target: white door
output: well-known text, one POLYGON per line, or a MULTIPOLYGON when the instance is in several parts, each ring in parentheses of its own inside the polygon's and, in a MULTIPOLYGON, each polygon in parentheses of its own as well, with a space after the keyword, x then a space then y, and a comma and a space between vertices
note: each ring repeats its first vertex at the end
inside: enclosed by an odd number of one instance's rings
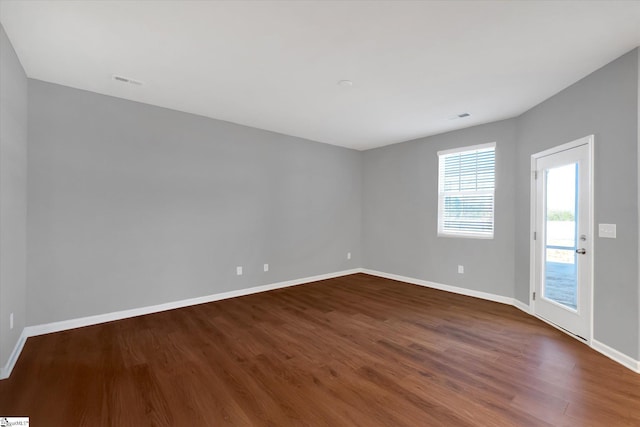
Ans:
POLYGON ((533 175, 532 188, 532 207, 534 239, 532 246, 533 293, 531 301, 534 314, 587 341, 591 340, 593 239, 592 230, 592 177, 592 147, 593 135, 532 156, 533 175))

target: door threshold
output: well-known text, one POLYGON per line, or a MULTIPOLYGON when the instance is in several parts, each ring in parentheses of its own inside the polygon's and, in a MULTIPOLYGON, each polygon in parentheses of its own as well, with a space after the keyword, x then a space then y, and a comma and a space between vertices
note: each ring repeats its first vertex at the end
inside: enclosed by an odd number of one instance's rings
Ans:
POLYGON ((551 326, 570 336, 583 343, 590 346, 590 340, 588 339, 573 333, 570 331, 544 318, 534 313, 534 316, 539 319, 551 326))

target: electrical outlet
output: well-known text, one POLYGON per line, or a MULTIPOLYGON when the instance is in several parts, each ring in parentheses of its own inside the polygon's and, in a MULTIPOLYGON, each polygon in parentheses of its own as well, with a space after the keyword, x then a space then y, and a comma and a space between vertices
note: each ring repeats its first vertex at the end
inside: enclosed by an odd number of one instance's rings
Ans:
POLYGON ((263 270, 264 272, 268 272, 269 270, 269 264, 265 263, 263 266, 263 270))
POLYGON ((460 274, 464 274, 464 266, 462 265, 458 265, 458 273, 460 274))
POLYGON ((14 325, 14 313, 10 313, 9 319, 10 329, 13 329, 14 325))
POLYGON ((241 266, 237 266, 236 269, 236 273, 239 277, 240 276, 243 274, 243 267, 241 266))
POLYGON ((347 259, 350 260, 351 258, 351 252, 348 252, 347 255, 347 259))

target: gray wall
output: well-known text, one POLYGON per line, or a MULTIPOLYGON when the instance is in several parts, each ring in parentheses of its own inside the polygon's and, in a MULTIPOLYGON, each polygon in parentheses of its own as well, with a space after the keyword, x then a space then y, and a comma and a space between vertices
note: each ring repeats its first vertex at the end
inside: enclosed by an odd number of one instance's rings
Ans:
POLYGON ((617 223, 617 240, 594 238, 594 338, 638 360, 638 290, 638 134, 638 49, 635 49, 535 107, 518 118, 518 137, 516 188, 517 199, 516 222, 516 299, 529 303, 529 184, 530 156, 535 153, 591 134, 595 135, 594 177, 595 181, 594 196, 595 223, 617 223))
POLYGON ((361 263, 361 152, 346 149, 51 84, 29 80, 28 285, 28 325, 33 325, 145 306, 359 267, 361 263), (235 266, 244 266, 244 276, 236 276, 235 266), (262 272, 263 263, 270 263, 270 272, 262 272), (347 262, 346 252, 351 251, 353 258, 347 262))
POLYGON ((25 196, 27 121, 27 79, 3 31, 1 37, 1 101, 0 252, 0 360, 4 365, 25 323, 25 299, 28 303, 26 324, 33 325, 161 303, 358 267, 363 267, 520 299, 527 304, 529 289, 529 163, 532 153, 595 133, 595 221, 618 224, 617 240, 595 239, 595 285, 594 338, 638 360, 640 353, 639 283, 638 140, 639 59, 637 49, 606 66, 519 117, 361 153, 286 136, 32 80, 28 84, 29 107, 28 190, 25 196), (437 150, 494 141, 497 145, 496 232, 493 240, 437 238, 437 150), (25 292, 25 218, 27 195, 29 208, 27 213, 28 285, 25 292), (16 327, 8 332, 8 312, 15 312, 16 327), (235 265, 244 265, 245 275, 235 276, 235 265), (465 275, 457 274, 457 264, 465 265, 465 275), (262 273, 264 262, 270 263, 271 272, 262 273), (352 251, 353 259, 347 262, 346 251, 352 251))
POLYGON ((639 342, 638 212, 638 49, 635 49, 554 96, 515 119, 475 127, 364 152, 363 235, 364 267, 385 272, 517 298, 525 304, 529 304, 530 156, 535 153, 591 134, 595 134, 594 189, 595 223, 617 223, 617 240, 595 238, 594 295, 594 338, 636 359, 640 357, 639 342), (437 237, 437 150, 497 141, 496 228, 494 240, 459 239, 437 237), (465 266, 465 275, 459 275, 456 271, 458 263, 465 266))
POLYGON ((25 325, 26 317, 26 232, 27 198, 26 194, 27 164, 27 77, 6 35, 4 29, 0 24, 0 368, 5 366, 14 348, 25 325), (14 329, 10 329, 9 319, 10 313, 14 313, 14 329))
POLYGON ((514 290, 514 173, 516 120, 506 120, 364 152, 363 246, 365 268, 511 297, 514 290), (438 166, 438 150, 496 141, 496 186, 494 239, 470 239, 437 237, 438 166), (465 266, 465 274, 457 274, 458 264, 465 266))

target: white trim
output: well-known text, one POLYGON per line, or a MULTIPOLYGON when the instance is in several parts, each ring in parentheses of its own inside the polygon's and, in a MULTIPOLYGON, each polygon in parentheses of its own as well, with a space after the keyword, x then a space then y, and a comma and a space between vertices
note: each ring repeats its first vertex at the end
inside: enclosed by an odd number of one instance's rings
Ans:
MULTIPOLYGON (((637 175, 638 192, 637 197, 639 208, 640 206, 640 48, 636 48, 638 62, 637 66, 638 74, 637 90, 638 88, 637 99, 637 138, 638 138, 637 145, 637 167, 636 171, 637 175)), ((640 250, 638 256, 638 267, 637 271, 638 277, 638 290, 639 288, 637 306, 640 312, 640 250)), ((638 354, 640 358, 640 315, 638 321, 638 354)), ((640 247, 640 226, 638 232, 638 242, 640 247)), ((640 225, 640 209, 638 210, 638 222, 640 225)))
POLYGON ((529 206, 530 214, 530 231, 529 235, 530 243, 530 257, 529 268, 530 278, 529 301, 530 312, 531 314, 535 313, 535 302, 533 295, 535 291, 536 279, 536 259, 537 230, 536 217, 537 193, 537 158, 533 155, 531 156, 530 177, 530 202, 529 206))
POLYGON ((462 233, 447 232, 438 230, 437 237, 451 238, 482 239, 489 240, 494 238, 493 230, 491 235, 487 234, 466 233, 460 232, 462 233))
POLYGON ((531 314, 530 307, 531 306, 527 305, 524 303, 515 298, 513 300, 513 306, 528 314, 531 314))
POLYGON ((9 377, 16 363, 27 340, 26 332, 24 328, 5 366, 0 368, 0 381, 9 377))
POLYGON ((559 145, 537 153, 533 154, 532 158, 538 159, 544 157, 574 148, 584 145, 593 144, 595 135, 591 134, 573 141, 559 145))
POLYGON ((144 307, 85 317, 27 327, 25 328, 28 337, 35 336, 103 323, 118 320, 154 313, 226 299, 293 286, 339 277, 360 272, 360 269, 352 269, 343 271, 325 274, 254 287, 220 293, 144 307))
POLYGON ((395 274, 366 269, 361 269, 361 272, 371 275, 441 290, 482 299, 511 305, 555 328, 563 332, 593 349, 637 373, 640 373, 640 361, 634 359, 594 339, 587 342, 579 339, 575 336, 550 322, 533 314, 533 309, 515 298, 504 297, 504 296, 447 285, 437 283, 395 274))
POLYGON ((595 199, 596 195, 595 184, 595 172, 596 168, 595 149, 595 136, 592 134, 582 139, 587 139, 589 154, 589 189, 590 193, 589 214, 590 221, 589 228, 589 232, 592 242, 591 247, 590 270, 589 275, 591 296, 590 297, 591 305, 590 309, 589 344, 593 349, 594 334, 595 326, 594 320, 595 316, 595 259, 596 252, 595 215, 595 199))
POLYGON ((595 339, 593 339, 591 345, 592 348, 616 362, 628 368, 637 373, 640 373, 640 361, 636 360, 629 356, 595 339))
POLYGON ((0 369, 0 380, 9 377, 28 337, 63 331, 118 320, 175 309, 195 305, 263 292, 288 287, 349 275, 362 272, 360 268, 341 271, 270 284, 193 298, 138 308, 78 318, 38 325, 25 327, 5 367, 0 369))
MULTIPOLYGON (((0 369, 0 381, 9 377, 16 363, 28 337, 67 330, 117 320, 189 306, 226 299, 329 279, 358 273, 362 273, 463 295, 505 304, 512 305, 526 313, 531 313, 531 307, 516 299, 495 294, 432 282, 399 275, 361 268, 342 271, 249 288, 146 307, 46 324, 26 327, 23 331, 5 367, 0 369)), ((640 362, 594 339, 588 345, 592 348, 635 372, 640 373, 640 362)))
POLYGON ((469 146, 461 147, 454 148, 445 150, 441 150, 437 152, 438 156, 457 153, 461 152, 470 151, 476 151, 485 149, 490 148, 496 148, 496 142, 489 142, 491 143, 486 143, 469 146))
POLYGON ((510 305, 514 305, 514 299, 500 295, 453 286, 441 284, 414 278, 367 269, 362 269, 363 273, 408 283, 431 288, 482 299, 510 305))

